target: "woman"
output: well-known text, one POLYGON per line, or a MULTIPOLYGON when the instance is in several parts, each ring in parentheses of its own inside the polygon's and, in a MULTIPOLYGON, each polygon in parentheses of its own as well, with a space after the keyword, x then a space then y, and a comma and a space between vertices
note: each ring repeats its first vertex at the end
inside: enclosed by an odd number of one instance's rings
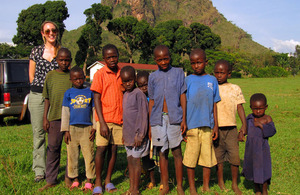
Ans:
POLYGON ((29 96, 29 109, 31 116, 31 121, 33 132, 33 170, 35 173, 35 182, 39 182, 45 179, 45 132, 43 129, 43 127, 44 98, 42 96, 43 87, 46 75, 50 71, 59 67, 55 59, 57 52, 60 47, 59 41, 59 30, 57 25, 53 22, 49 21, 45 21, 41 26, 41 33, 44 43, 43 45, 37 46, 32 49, 29 59, 29 80, 31 84, 31 90, 29 96))

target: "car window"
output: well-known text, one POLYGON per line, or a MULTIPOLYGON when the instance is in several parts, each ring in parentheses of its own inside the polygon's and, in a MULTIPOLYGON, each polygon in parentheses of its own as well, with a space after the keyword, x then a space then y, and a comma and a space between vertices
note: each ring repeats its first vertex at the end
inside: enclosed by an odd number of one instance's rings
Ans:
POLYGON ((19 63, 21 62, 7 62, 6 69, 6 77, 5 79, 7 83, 22 82, 29 82, 29 81, 28 74, 29 76, 28 70, 29 72, 28 68, 29 64, 25 62, 19 63))

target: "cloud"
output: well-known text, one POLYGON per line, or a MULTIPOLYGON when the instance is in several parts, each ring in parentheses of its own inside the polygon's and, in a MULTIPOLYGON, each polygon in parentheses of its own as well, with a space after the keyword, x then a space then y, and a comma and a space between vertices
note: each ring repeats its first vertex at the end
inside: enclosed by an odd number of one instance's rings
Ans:
POLYGON ((284 40, 286 41, 282 40, 274 39, 271 41, 273 42, 273 46, 272 49, 277 52, 284 53, 292 53, 290 52, 294 53, 295 51, 295 47, 296 45, 300 45, 300 42, 298 41, 292 40, 294 39, 288 40, 284 40))

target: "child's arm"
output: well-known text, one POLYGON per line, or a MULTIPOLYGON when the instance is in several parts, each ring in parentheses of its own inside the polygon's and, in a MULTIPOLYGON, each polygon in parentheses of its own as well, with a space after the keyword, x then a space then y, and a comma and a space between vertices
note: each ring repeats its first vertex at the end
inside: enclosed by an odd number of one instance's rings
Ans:
POLYGON ((212 137, 214 141, 215 140, 218 138, 218 126, 217 111, 217 104, 218 103, 214 102, 213 108, 214 124, 212 137))
POLYGON ((276 129, 271 117, 272 116, 266 115, 265 114, 266 119, 266 123, 261 126, 263 126, 262 130, 263 134, 263 138, 267 138, 271 137, 276 134, 276 129))
POLYGON ((181 125, 181 130, 183 135, 185 133, 187 129, 186 118, 186 93, 182 93, 184 94, 181 94, 180 99, 180 103, 183 111, 183 115, 181 125))
POLYGON ((247 133, 247 125, 245 113, 244 109, 242 104, 238 104, 237 107, 238 114, 240 119, 242 123, 242 125, 239 132, 238 139, 240 141, 245 141, 245 136, 247 133))
POLYGON ((149 100, 149 106, 148 104, 149 108, 149 123, 148 132, 149 140, 151 140, 151 131, 150 118, 153 106, 154 106, 154 100, 152 99, 149 100))
POLYGON ((99 119, 100 127, 100 135, 104 137, 107 137, 108 135, 108 127, 103 117, 102 108, 101 98, 101 94, 97 92, 94 91, 94 100, 96 112, 99 119))
POLYGON ((71 140, 71 137, 69 131, 69 126, 70 122, 69 124, 70 118, 70 108, 66 106, 62 106, 61 124, 61 131, 64 132, 64 140, 67 145, 68 145, 71 140))
POLYGON ((144 139, 147 134, 148 130, 148 103, 145 95, 143 94, 139 95, 138 93, 137 95, 137 104, 138 112, 136 116, 139 116, 139 118, 140 119, 136 120, 135 129, 135 142, 134 146, 137 147, 141 146, 142 143, 144 139))
POLYGON ((92 127, 89 139, 90 141, 94 141, 95 137, 96 127, 96 121, 94 111, 95 113, 95 107, 93 107, 92 112, 92 119, 93 127, 92 127))
POLYGON ((44 132, 45 130, 48 134, 48 130, 50 126, 50 124, 47 117, 50 106, 50 103, 48 98, 45 98, 44 107, 43 122, 43 126, 44 132))

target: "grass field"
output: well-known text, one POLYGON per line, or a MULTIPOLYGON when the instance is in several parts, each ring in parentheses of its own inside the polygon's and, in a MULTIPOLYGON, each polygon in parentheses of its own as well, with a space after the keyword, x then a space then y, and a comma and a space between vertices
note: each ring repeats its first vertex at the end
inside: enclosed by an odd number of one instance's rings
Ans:
MULTIPOLYGON (((299 146, 300 140, 300 76, 296 77, 281 78, 245 79, 231 79, 230 82, 237 84, 242 88, 245 98, 247 102, 244 106, 247 115, 251 112, 249 106, 249 98, 253 93, 262 92, 267 96, 269 106, 266 113, 272 116, 274 122, 277 129, 277 134, 273 137, 269 139, 271 150, 273 174, 271 184, 269 190, 270 194, 300 194, 300 178, 299 174, 300 150, 299 146)), ((34 174, 31 169, 32 159, 32 138, 31 125, 18 123, 16 119, 8 119, 0 128, 0 194, 38 194, 38 189, 46 183, 33 183, 34 174)), ((124 192, 129 188, 129 180, 124 175, 124 171, 127 165, 126 158, 126 153, 124 148, 119 148, 118 159, 112 181, 119 190, 117 194, 124 192)), ((41 194, 81 194, 81 190, 70 191, 66 189, 63 181, 66 161, 66 149, 65 144, 63 144, 61 165, 59 177, 59 185, 41 194)), ((239 188, 246 194, 253 194, 253 190, 252 183, 247 181, 241 176, 239 179, 239 188)), ((231 191, 226 193, 219 190, 216 178, 215 170, 213 169, 212 174, 211 189, 221 194, 235 194, 231 191)), ((229 165, 225 164, 224 178, 226 187, 231 189, 231 179, 229 165)), ((199 194, 202 184, 202 171, 199 166, 196 170, 196 184, 199 194)), ((170 177, 173 183, 175 177, 173 159, 170 155, 170 177)), ((158 186, 152 190, 145 190, 141 187, 142 194, 158 194, 158 186)), ((240 147, 241 165, 243 161, 245 143, 241 143, 240 147)), ((185 173, 184 186, 187 195, 189 191, 187 179, 185 173)), ((172 194, 176 194, 175 184, 170 184, 172 194)), ((81 166, 80 172, 83 176, 84 170, 84 166, 81 166)), ((159 182, 159 174, 156 173, 157 182, 159 182)), ((145 178, 143 178, 142 186, 146 184, 145 178)), ((83 165, 83 160, 81 156, 80 163, 83 165)), ((181 146, 184 150, 185 145, 181 146)), ((240 127, 240 121, 237 126, 240 127)))

